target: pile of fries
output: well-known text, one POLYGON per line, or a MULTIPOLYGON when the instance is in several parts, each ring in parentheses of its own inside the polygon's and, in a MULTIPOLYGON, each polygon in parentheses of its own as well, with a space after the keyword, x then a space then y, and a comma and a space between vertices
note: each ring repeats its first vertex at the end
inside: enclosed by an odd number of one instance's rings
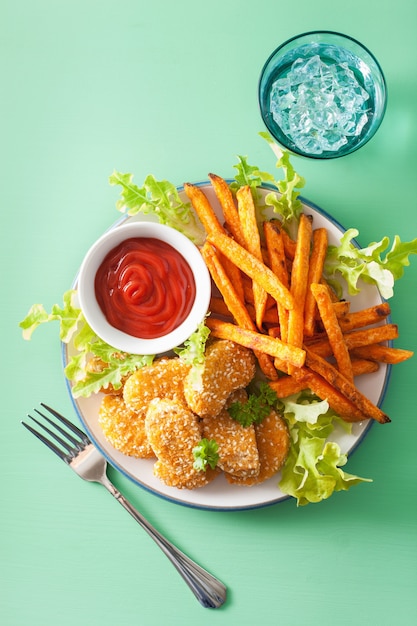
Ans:
POLYGON ((219 294, 212 297, 207 324, 213 337, 230 340, 254 351, 261 371, 279 397, 283 398, 308 388, 322 400, 327 400, 331 408, 346 421, 355 422, 371 418, 382 424, 391 420, 381 409, 370 401, 355 385, 355 377, 378 370, 380 363, 393 364, 409 359, 414 352, 391 347, 386 343, 398 337, 398 327, 387 320, 391 310, 387 302, 356 312, 350 312, 349 302, 338 298, 323 276, 323 271, 328 243, 328 234, 326 228, 314 228, 312 216, 301 214, 295 241, 290 237, 276 218, 258 225, 256 209, 250 186, 242 186, 234 196, 226 181, 211 173, 209 178, 223 213, 223 221, 218 218, 215 210, 200 187, 187 183, 183 188, 208 235, 201 251, 219 294))

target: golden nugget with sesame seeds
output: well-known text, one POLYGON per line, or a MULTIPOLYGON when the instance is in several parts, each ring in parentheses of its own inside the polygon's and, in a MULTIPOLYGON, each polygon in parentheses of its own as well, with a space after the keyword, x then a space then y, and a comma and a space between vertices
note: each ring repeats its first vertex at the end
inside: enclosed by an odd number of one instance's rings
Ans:
POLYGON ((145 430, 145 416, 138 413, 128 408, 121 395, 105 395, 102 400, 99 409, 99 417, 98 422, 103 431, 104 435, 113 447, 124 454, 135 457, 142 458, 150 458, 155 456, 149 443, 145 430))
POLYGON ((220 412, 230 394, 234 391, 247 386, 255 376, 255 357, 252 351, 228 340, 215 340, 206 347, 204 367, 201 378, 201 384, 197 389, 191 375, 186 377, 184 383, 184 393, 187 404, 194 413, 201 417, 215 416, 220 412))
POLYGON ((286 423, 276 411, 272 409, 269 414, 258 424, 254 425, 258 452, 259 452, 260 468, 257 476, 250 476, 242 478, 230 474, 226 474, 227 481, 232 484, 248 486, 259 484, 275 475, 283 466, 289 453, 290 441, 290 437, 286 423))
POLYGON ((133 373, 127 380, 124 385, 123 396, 127 407, 145 416, 150 402, 155 398, 177 398, 185 403, 183 382, 186 375, 188 374, 190 366, 178 358, 170 358, 164 357, 157 360, 151 365, 144 366, 133 373))
POLYGON ((228 473, 241 479, 258 476, 260 468, 259 456, 254 425, 245 427, 231 417, 227 410, 227 406, 234 402, 247 402, 247 394, 244 389, 240 389, 230 395, 224 407, 218 415, 204 418, 201 423, 203 436, 209 440, 215 440, 218 445, 218 467, 228 473))
POLYGON ((145 420, 146 433, 150 444, 158 460, 154 466, 154 474, 169 486, 178 488, 193 489, 204 486, 213 480, 220 471, 209 467, 205 470, 197 470, 194 465, 195 460, 193 450, 200 442, 202 437, 200 425, 197 416, 180 402, 167 399, 155 399, 149 405, 145 420))

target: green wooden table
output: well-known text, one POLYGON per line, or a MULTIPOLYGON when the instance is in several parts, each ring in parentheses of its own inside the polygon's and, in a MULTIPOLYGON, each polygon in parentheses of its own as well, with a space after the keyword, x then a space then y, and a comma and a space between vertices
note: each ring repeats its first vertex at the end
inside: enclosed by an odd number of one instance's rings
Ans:
MULTIPOLYGON (((417 52, 415 42, 417 6, 413 0, 373 3, 354 0, 343 5, 321 0, 293 5, 264 0, 254 4, 232 0, 207 3, 134 0, 4 1, 1 13, 1 177, 2 385, 0 559, 0 622, 6 626, 89 626, 253 624, 410 626, 416 623, 416 440, 415 389, 417 361, 413 359, 394 368, 383 408, 392 418, 391 425, 375 425, 349 461, 349 471, 374 479, 321 503, 297 508, 294 500, 258 510, 229 512, 207 511, 174 504, 140 488, 112 469, 110 473, 118 487, 163 533, 225 582, 229 590, 228 602, 217 611, 203 610, 156 546, 99 486, 83 483, 21 428, 20 420, 42 400, 76 420, 64 380, 57 327, 52 323, 37 331, 30 342, 23 341, 18 324, 35 301, 51 307, 71 285, 84 253, 94 240, 119 217, 114 207, 118 192, 107 183, 113 169, 133 172, 138 183, 149 173, 176 183, 204 180, 210 171, 231 178, 237 155, 246 155, 263 170, 274 169, 275 161, 257 132, 264 130, 257 104, 257 81, 264 61, 277 45, 295 34, 314 29, 338 30, 359 39, 375 53, 385 72, 390 97, 384 123, 369 144, 349 157, 321 162, 296 158, 296 168, 308 180, 303 194, 346 226, 359 228, 361 244, 398 234, 404 241, 417 237, 417 52)), ((416 350, 417 261, 413 257, 391 300, 393 321, 401 328, 396 346, 416 350)))

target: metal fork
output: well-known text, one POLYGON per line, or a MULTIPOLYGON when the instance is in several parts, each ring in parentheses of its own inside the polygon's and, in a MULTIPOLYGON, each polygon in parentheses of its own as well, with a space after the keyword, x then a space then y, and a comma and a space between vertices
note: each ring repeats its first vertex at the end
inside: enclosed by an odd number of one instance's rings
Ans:
POLYGON ((107 461, 95 447, 85 433, 56 411, 45 404, 41 403, 42 408, 51 414, 60 423, 57 423, 36 408, 35 412, 56 430, 54 431, 37 419, 28 414, 28 416, 38 427, 48 434, 50 439, 30 425, 22 421, 23 425, 49 448, 84 480, 101 483, 131 515, 150 536, 162 550, 180 574, 203 607, 208 608, 217 608, 225 602, 226 596, 226 588, 223 583, 193 561, 165 538, 134 508, 116 488, 107 477, 107 461), (59 445, 55 444, 50 438, 56 441, 59 445))

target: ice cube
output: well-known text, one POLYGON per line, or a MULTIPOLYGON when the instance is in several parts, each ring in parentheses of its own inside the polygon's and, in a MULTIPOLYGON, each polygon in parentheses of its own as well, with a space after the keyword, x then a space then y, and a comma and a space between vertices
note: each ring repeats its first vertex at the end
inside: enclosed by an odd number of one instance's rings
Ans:
POLYGON ((358 82, 354 73, 345 62, 327 64, 317 54, 307 59, 299 57, 292 65, 287 77, 276 80, 273 85, 270 98, 270 109, 274 119, 281 128, 300 149, 312 154, 319 154, 325 151, 336 151, 346 144, 348 136, 359 136, 368 120, 364 107, 369 95, 358 82))

